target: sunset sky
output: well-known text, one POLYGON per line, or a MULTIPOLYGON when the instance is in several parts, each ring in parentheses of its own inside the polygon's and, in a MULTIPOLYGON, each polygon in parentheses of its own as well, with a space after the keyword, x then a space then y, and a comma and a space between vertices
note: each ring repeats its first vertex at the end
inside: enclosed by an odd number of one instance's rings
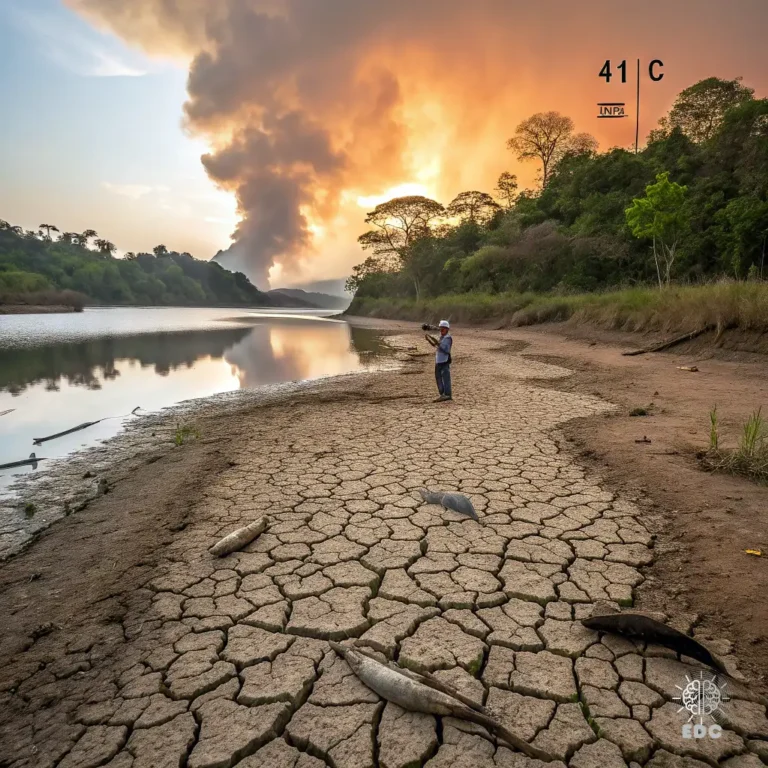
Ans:
POLYGON ((376 0, 0 0, 0 217, 29 228, 48 222, 76 232, 91 227, 117 244, 119 252, 147 250, 160 243, 205 259, 233 243, 259 287, 297 284, 345 276, 362 257, 355 238, 364 231, 364 212, 394 194, 426 194, 446 203, 464 189, 491 191, 501 171, 517 173, 523 186, 534 185, 537 165, 518 162, 504 144, 520 121, 536 111, 557 110, 574 118, 578 130, 593 133, 603 149, 634 144, 635 60, 641 58, 641 143, 680 90, 705 76, 740 77, 762 97, 768 95, 768 5, 762 0, 649 0, 644 3, 493 0, 376 0), (598 101, 626 101, 630 119, 613 121, 596 119, 598 101), (653 84, 646 75, 651 59, 663 60, 665 79, 653 84), (604 61, 611 58, 615 75, 610 85, 597 76, 604 61), (616 65, 627 59, 628 82, 622 86, 616 65))

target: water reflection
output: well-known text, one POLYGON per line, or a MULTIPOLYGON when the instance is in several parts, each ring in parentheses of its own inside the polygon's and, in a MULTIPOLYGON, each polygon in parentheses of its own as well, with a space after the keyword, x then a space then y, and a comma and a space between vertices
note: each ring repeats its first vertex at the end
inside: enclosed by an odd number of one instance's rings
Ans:
POLYGON ((278 323, 270 322, 260 323, 246 336, 225 353, 224 357, 238 378, 241 388, 250 388, 287 381, 297 381, 352 372, 365 364, 366 356, 383 353, 384 346, 379 336, 366 329, 351 328, 346 323, 310 321, 297 318, 278 323))
MULTIPOLYGON (((184 400, 235 390, 353 372, 380 363, 386 348, 379 336, 371 330, 352 328, 343 322, 318 318, 252 315, 219 321, 211 329, 147 333, 54 342, 48 336, 44 345, 15 348, 0 347, 0 415, 0 439, 0 464, 24 458, 31 452, 33 438, 65 431, 80 423, 109 418, 87 429, 46 443, 44 454, 49 457, 59 456, 113 435, 121 428, 121 417, 137 406, 152 412, 184 400)), ((11 470, 0 471, 0 486, 7 484, 11 470)))
POLYGON ((62 384, 96 390, 121 376, 120 364, 138 362, 142 368, 152 367, 154 375, 167 376, 181 367, 192 369, 202 359, 223 359, 230 365, 242 388, 348 373, 364 366, 368 356, 385 354, 386 347, 378 334, 368 329, 352 328, 345 323, 283 318, 255 324, 253 328, 241 327, 217 330, 151 334, 18 349, 0 349, 0 391, 19 396, 30 386, 42 383, 46 392, 59 392, 62 384))
POLYGON ((0 349, 0 390, 19 396, 30 385, 44 382, 46 391, 60 391, 61 382, 94 390, 102 388, 102 382, 114 381, 121 373, 117 361, 135 360, 143 367, 152 366, 156 375, 165 376, 182 365, 191 368, 202 357, 222 358, 225 351, 249 334, 250 329, 239 327, 219 330, 148 334, 138 336, 96 339, 83 342, 54 344, 16 349, 0 349))

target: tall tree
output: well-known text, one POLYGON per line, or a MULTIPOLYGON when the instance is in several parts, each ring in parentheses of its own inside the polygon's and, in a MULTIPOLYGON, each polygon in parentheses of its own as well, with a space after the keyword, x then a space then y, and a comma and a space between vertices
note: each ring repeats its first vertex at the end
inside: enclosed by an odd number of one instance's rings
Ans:
POLYGON ((659 121, 660 130, 652 132, 651 139, 656 140, 669 134, 676 126, 693 141, 699 143, 712 138, 722 123, 728 110, 753 98, 754 90, 741 84, 741 77, 729 81, 714 77, 710 77, 687 88, 679 94, 669 114, 659 121))
POLYGON ((61 232, 56 226, 47 224, 42 224, 38 226, 40 230, 45 230, 46 234, 46 239, 51 241, 51 232, 61 232))
POLYGON ((626 221, 633 235, 638 238, 650 238, 653 242, 653 253, 660 289, 662 286, 662 262, 664 270, 663 284, 669 285, 677 248, 684 228, 683 205, 687 187, 670 181, 668 171, 657 175, 655 184, 647 185, 644 198, 634 198, 632 206, 626 209, 626 221))
POLYGON ((116 250, 116 246, 111 242, 105 239, 98 239, 94 242, 96 247, 100 253, 111 256, 116 250))
POLYGON ((419 276, 409 259, 411 247, 416 240, 427 235, 430 230, 430 223, 446 213, 444 207, 438 202, 423 196, 407 196, 393 199, 379 205, 372 211, 367 214, 365 222, 375 228, 358 237, 358 241, 364 250, 370 250, 388 265, 399 266, 409 273, 413 282, 417 297, 420 296, 419 276))
POLYGON ((499 210, 500 206, 489 194, 478 191, 467 191, 459 194, 451 201, 446 210, 448 216, 478 224, 486 223, 499 210))
POLYGON ((79 243, 79 234, 72 232, 65 232, 60 234, 59 242, 62 242, 68 245, 79 243))
POLYGON ((514 136, 507 141, 508 148, 516 152, 518 160, 539 160, 542 164, 541 182, 542 186, 546 185, 557 163, 568 153, 580 154, 597 151, 598 143, 589 133, 574 133, 574 123, 571 118, 554 111, 544 113, 537 113, 523 121, 517 126, 514 136))
POLYGON ((95 238, 98 236, 96 230, 88 229, 81 233, 77 236, 77 240, 78 244, 84 247, 87 247, 91 238, 95 238))
POLYGON ((768 202, 750 195, 735 198, 724 208, 719 210, 715 216, 719 226, 716 232, 719 249, 722 255, 723 266, 730 265, 737 280, 753 272, 761 279, 764 277, 766 250, 768 243, 768 202))
POLYGON ((511 210, 518 198, 518 183, 516 175, 506 171, 501 173, 494 191, 498 194, 496 195, 503 200, 506 208, 511 210))
POLYGON ((166 256, 169 252, 166 246, 162 244, 153 247, 153 252, 156 257, 166 256))

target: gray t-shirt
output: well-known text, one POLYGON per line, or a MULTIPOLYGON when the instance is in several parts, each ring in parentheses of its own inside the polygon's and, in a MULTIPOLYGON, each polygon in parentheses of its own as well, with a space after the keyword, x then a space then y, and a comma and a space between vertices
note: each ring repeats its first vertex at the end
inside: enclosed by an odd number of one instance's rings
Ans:
POLYGON ((452 338, 450 334, 447 334, 440 339, 436 351, 436 363, 447 363, 451 352, 452 344, 452 338))

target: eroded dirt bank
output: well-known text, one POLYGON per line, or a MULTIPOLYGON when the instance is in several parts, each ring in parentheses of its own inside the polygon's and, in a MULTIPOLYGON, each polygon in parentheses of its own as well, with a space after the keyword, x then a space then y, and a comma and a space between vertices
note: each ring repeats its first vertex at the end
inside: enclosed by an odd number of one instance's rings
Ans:
MULTIPOLYGON (((225 766, 266 767, 457 765, 524 768, 529 761, 499 745, 482 728, 403 712, 363 687, 328 647, 327 640, 348 637, 414 668, 433 670, 494 709, 509 728, 574 768, 637 762, 659 768, 677 764, 673 752, 744 768, 768 757, 768 723, 763 705, 748 690, 734 686, 723 739, 690 744, 681 738, 676 688, 695 668, 661 648, 647 648, 585 630, 578 621, 598 599, 627 604, 649 576, 668 589, 652 565, 654 533, 662 553, 667 541, 660 510, 649 511, 568 447, 563 430, 574 419, 611 424, 610 392, 584 393, 563 368, 526 357, 525 353, 570 357, 551 340, 522 351, 517 332, 456 331, 455 402, 435 405, 430 357, 417 357, 401 371, 336 380, 283 401, 201 420, 201 441, 161 455, 124 478, 106 495, 51 527, 24 553, 0 566, 1 668, 0 764, 11 766, 225 766), (214 561, 206 550, 220 535, 267 511, 275 521, 270 530, 241 553, 214 561), (482 524, 419 502, 413 490, 422 486, 458 489, 472 496, 482 524)), ((696 622, 693 596, 670 612, 684 629, 696 622)), ((419 345, 420 333, 403 324, 409 335, 397 343, 419 345)))

